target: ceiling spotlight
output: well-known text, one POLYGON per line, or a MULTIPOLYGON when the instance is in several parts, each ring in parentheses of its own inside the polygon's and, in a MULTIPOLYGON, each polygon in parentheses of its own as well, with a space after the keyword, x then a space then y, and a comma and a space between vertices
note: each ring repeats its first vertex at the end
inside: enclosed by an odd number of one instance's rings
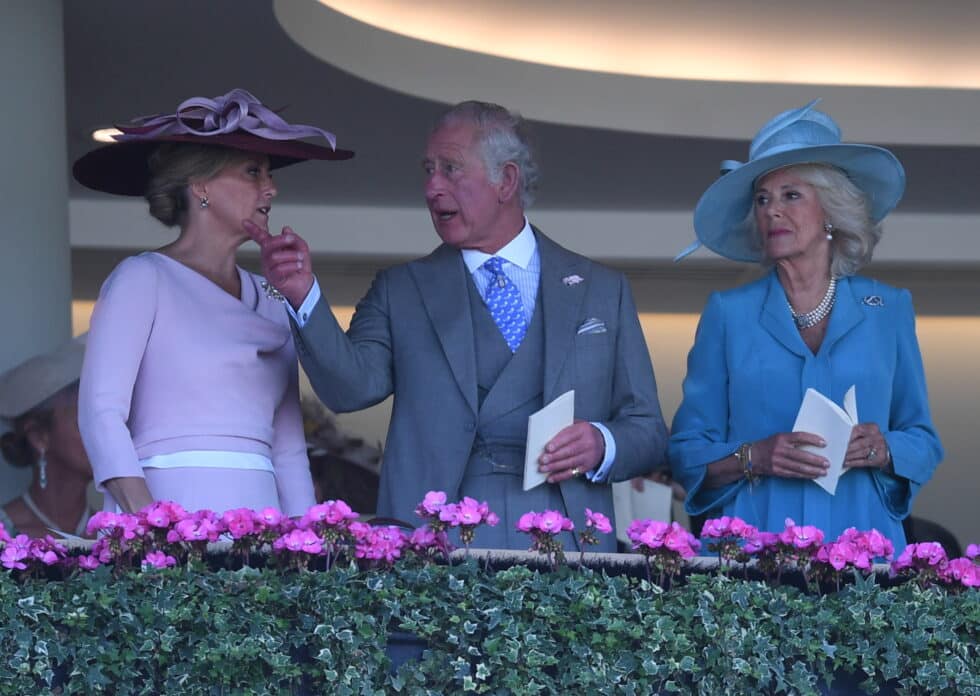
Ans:
POLYGON ((108 143, 112 143, 116 142, 114 136, 120 135, 121 131, 116 128, 103 128, 94 130, 91 135, 92 139, 99 142, 108 143))

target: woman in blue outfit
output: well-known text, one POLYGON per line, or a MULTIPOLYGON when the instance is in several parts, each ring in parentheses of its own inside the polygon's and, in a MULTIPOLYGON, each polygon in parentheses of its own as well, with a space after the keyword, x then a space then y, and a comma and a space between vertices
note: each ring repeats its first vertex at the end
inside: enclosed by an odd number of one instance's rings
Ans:
POLYGON ((904 169, 892 153, 879 147, 841 142, 839 127, 829 116, 813 108, 815 103, 776 116, 754 137, 748 163, 726 162, 724 175, 708 188, 697 205, 694 221, 699 243, 732 260, 762 263, 771 270, 761 279, 730 291, 712 293, 702 316, 689 358, 683 400, 673 423, 670 454, 674 475, 688 491, 687 512, 736 515, 765 531, 781 532, 786 518, 818 527, 832 540, 846 528, 877 529, 891 539, 898 554, 906 543, 901 523, 919 489, 930 477, 944 454, 931 419, 910 293, 855 274, 868 263, 881 234, 881 221, 899 202, 905 186, 904 169), (853 428, 834 496, 813 481, 827 473, 829 461, 820 453, 825 443, 819 434, 792 431, 806 389, 813 388, 839 405, 854 384, 860 423, 853 428))

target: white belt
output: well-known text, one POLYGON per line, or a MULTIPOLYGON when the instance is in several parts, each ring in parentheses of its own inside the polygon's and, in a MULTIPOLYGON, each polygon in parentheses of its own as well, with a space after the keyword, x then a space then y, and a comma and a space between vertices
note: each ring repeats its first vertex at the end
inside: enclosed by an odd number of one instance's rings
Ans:
POLYGON ((199 450, 189 450, 153 456, 140 460, 140 465, 144 468, 168 469, 175 468, 211 468, 257 470, 274 473, 274 469, 270 458, 260 454, 225 451, 199 450))

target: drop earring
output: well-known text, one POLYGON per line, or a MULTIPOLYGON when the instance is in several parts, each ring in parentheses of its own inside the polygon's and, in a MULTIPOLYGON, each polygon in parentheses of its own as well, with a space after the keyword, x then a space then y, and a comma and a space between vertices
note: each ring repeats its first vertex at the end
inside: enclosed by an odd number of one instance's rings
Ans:
POLYGON ((201 196, 199 205, 201 209, 207 209, 209 206, 209 199, 205 196, 201 196))
POLYGON ((38 462, 39 476, 39 484, 41 489, 45 489, 47 485, 47 462, 43 451, 41 451, 38 462))
POLYGON ((833 240, 833 235, 832 233, 834 229, 834 225, 828 222, 824 224, 824 229, 826 233, 826 240, 833 240))

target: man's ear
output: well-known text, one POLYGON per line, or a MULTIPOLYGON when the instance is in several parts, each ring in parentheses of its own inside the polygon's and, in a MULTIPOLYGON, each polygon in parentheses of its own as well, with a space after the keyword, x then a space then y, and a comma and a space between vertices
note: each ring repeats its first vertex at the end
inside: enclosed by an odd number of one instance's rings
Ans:
POLYGON ((515 198, 519 198, 519 191, 521 179, 519 167, 513 162, 508 161, 503 166, 501 171, 500 182, 497 186, 498 190, 498 199, 500 203, 505 203, 511 201, 515 198))

